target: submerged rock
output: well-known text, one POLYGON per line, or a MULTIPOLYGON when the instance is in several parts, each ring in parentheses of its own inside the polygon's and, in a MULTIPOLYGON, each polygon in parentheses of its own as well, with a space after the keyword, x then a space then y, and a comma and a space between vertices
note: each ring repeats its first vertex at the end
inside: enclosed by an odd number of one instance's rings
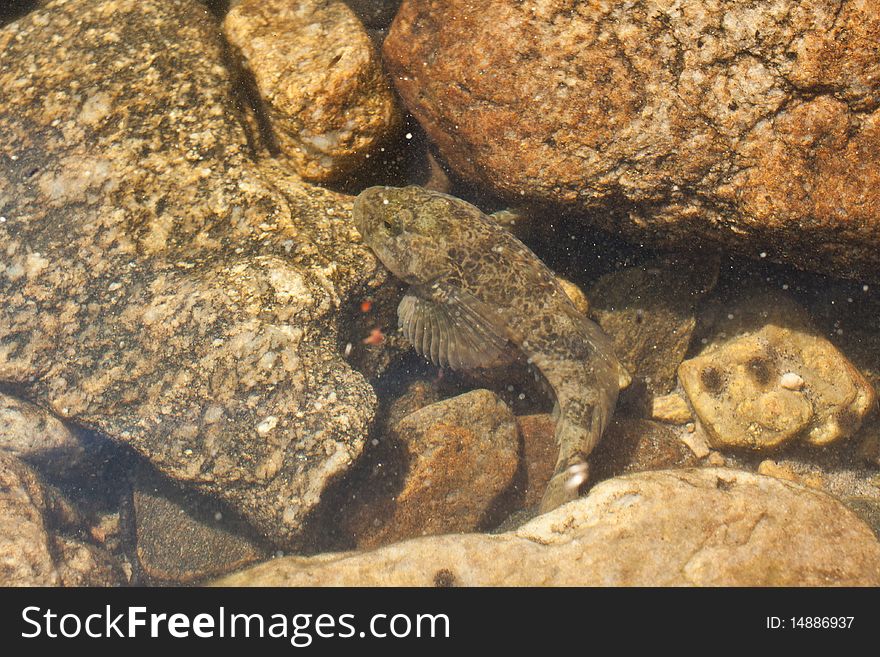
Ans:
POLYGON ((321 181, 338 179, 366 161, 402 122, 391 88, 382 70, 378 55, 369 37, 352 11, 342 1, 314 0, 293 3, 286 0, 243 0, 231 9, 224 20, 224 31, 228 39, 243 55, 246 66, 252 73, 279 148, 304 178, 321 181))
POLYGON ((625 474, 649 470, 657 470, 695 466, 698 460, 690 448, 679 439, 676 431, 669 426, 648 420, 621 417, 614 419, 609 427, 603 440, 596 449, 592 470, 598 480, 625 474))
POLYGON ((592 314, 603 329, 613 340, 616 354, 633 377, 644 384, 651 393, 659 395, 668 393, 675 384, 676 370, 687 352, 696 324, 696 303, 714 287, 718 274, 718 263, 711 258, 698 261, 682 258, 670 257, 637 267, 624 269, 603 276, 591 290, 592 314))
POLYGON ((136 2, 50 1, 0 30, 0 212, 0 243, 4 252, 0 280, 0 381, 12 383, 38 404, 135 449, 165 475, 221 498, 274 540, 289 546, 300 542, 304 519, 317 504, 328 482, 347 469, 360 452, 377 403, 371 386, 344 362, 338 338, 345 310, 385 276, 348 222, 350 198, 308 185, 272 164, 254 165, 246 124, 237 113, 231 73, 223 66, 223 48, 214 19, 194 0, 136 2))
POLYGON ((865 378, 831 343, 811 327, 803 310, 791 301, 776 295, 758 295, 729 310, 728 320, 718 326, 719 339, 707 347, 696 357, 683 362, 679 369, 679 377, 693 407, 714 447, 736 447, 760 450, 773 448, 796 439, 815 445, 827 445, 854 434, 875 404, 875 393, 865 378))
POLYGON ((68 470, 77 468, 87 456, 85 446, 79 436, 46 410, 28 402, 0 393, 0 450, 39 467, 41 470, 63 475, 68 470))
POLYGON ((880 5, 860 0, 786 0, 757 4, 750 0, 623 3, 573 3, 563 0, 538 3, 405 0, 383 45, 387 66, 403 99, 456 174, 513 202, 536 202, 585 213, 603 227, 636 240, 692 248, 695 239, 716 244, 753 258, 761 256, 824 272, 877 278, 880 271, 880 49, 876 37, 880 24, 880 5))
POLYGON ((515 418, 504 402, 488 390, 476 390, 457 397, 434 403, 406 416, 397 423, 389 439, 400 446, 400 473, 392 471, 382 475, 402 478, 401 484, 394 488, 391 499, 371 500, 354 524, 357 543, 361 547, 372 547, 415 536, 472 531, 480 528, 487 515, 494 511, 493 504, 510 485, 518 466, 519 448, 515 418))
POLYGON ((499 535, 453 535, 415 539, 366 553, 346 553, 276 559, 215 581, 218 585, 285 586, 346 585, 437 585, 738 586, 805 586, 852 585, 877 586, 880 582, 880 544, 866 525, 833 497, 792 484, 740 471, 715 468, 641 473, 606 481, 595 487, 589 496, 566 504, 511 532, 499 535))
POLYGON ((51 549, 51 542, 43 515, 47 510, 46 495, 35 473, 22 463, 10 456, 0 453, 0 586, 58 586, 61 581, 51 549))
POLYGON ((141 468, 137 473, 133 493, 134 535, 139 566, 150 582, 158 583, 168 582, 188 583, 233 571, 267 556, 265 548, 249 537, 241 523, 224 516, 224 508, 214 500, 184 490, 141 468))

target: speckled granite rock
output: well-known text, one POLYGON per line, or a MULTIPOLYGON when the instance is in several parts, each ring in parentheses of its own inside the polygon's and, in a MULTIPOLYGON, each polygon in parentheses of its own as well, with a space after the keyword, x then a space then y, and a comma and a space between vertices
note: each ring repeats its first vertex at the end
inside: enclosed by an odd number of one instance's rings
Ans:
POLYGON ((0 449, 30 463, 38 466, 41 470, 62 474, 67 470, 77 467, 86 457, 85 447, 79 436, 46 410, 28 402, 0 393, 0 449))
MULTIPOLYGON (((390 498, 368 501, 353 524, 358 547, 373 547, 416 536, 476 530, 493 509, 493 503, 510 485, 519 463, 519 444, 515 419, 508 407, 494 394, 487 390, 477 390, 432 404, 400 419, 387 440, 400 446, 398 472, 386 466, 379 478, 401 479, 392 489, 390 498)), ((387 489, 386 483, 370 483, 370 488, 387 489)))
POLYGON ((70 0, 51 2, 0 30, 0 217, 0 243, 5 251, 0 274, 0 381, 12 382, 55 413, 133 447, 169 477, 190 482, 224 499, 274 540, 291 545, 299 540, 303 519, 317 504, 327 481, 346 469, 359 453, 376 404, 372 388, 344 362, 336 336, 342 321, 338 310, 385 277, 346 219, 351 210, 350 198, 310 186, 268 164, 258 169, 250 158, 248 135, 238 117, 215 22, 195 1, 70 0))
POLYGON ((8 455, 0 453, 0 586, 58 586, 61 582, 50 548, 51 540, 47 532, 43 516, 47 506, 44 491, 36 475, 24 464, 8 455))
POLYGON ((391 87, 384 74, 375 48, 357 18, 343 2, 336 0, 308 0, 302 3, 283 0, 241 0, 224 18, 224 31, 228 39, 242 54, 246 65, 253 75, 279 148, 304 178, 321 181, 338 179, 366 161, 402 122, 391 87))
POLYGON ((641 473, 602 482, 586 497, 562 506, 509 533, 500 535, 456 535, 415 539, 366 553, 327 554, 309 558, 290 557, 271 561, 216 581, 222 585, 462 585, 606 585, 669 586, 674 585, 772 586, 880 585, 880 543, 862 521, 831 496, 788 483, 739 471, 714 468, 641 473))
POLYGON ((215 500, 194 494, 170 483, 144 468, 139 468, 135 477, 132 497, 135 545, 140 570, 152 583, 188 583, 233 571, 267 556, 266 550, 244 532, 240 522, 223 516, 223 507, 215 500))
POLYGON ((729 311, 728 318, 717 327, 718 337, 696 357, 683 362, 678 370, 682 385, 713 446, 757 449, 771 449, 797 438, 814 445, 827 445, 855 433, 876 402, 873 388, 845 356, 811 326, 805 312, 794 302, 776 294, 756 294, 729 311))
POLYGON ((677 368, 684 358, 690 343, 696 323, 695 305, 716 283, 718 272, 718 263, 710 258, 703 258, 699 261, 670 257, 637 267, 624 269, 603 276, 590 291, 593 317, 613 340, 616 354, 635 380, 642 382, 650 393, 663 394, 669 392, 675 384, 677 368))
POLYGON ((863 0, 784 0, 756 4, 750 0, 619 3, 604 1, 591 3, 447 0, 405 0, 383 47, 387 66, 405 102, 458 174, 515 202, 534 201, 589 213, 599 224, 639 241, 691 247, 696 239, 718 243, 750 257, 766 256, 799 266, 849 276, 880 277, 880 47, 880 4, 863 0))

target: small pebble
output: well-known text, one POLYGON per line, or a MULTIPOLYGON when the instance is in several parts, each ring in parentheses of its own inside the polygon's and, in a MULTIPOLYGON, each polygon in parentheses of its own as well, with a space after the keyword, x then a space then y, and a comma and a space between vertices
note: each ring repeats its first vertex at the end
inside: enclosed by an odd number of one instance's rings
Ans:
POLYGON ((795 373, 791 372, 784 373, 780 380, 781 387, 791 390, 801 390, 804 386, 804 381, 802 377, 795 373))

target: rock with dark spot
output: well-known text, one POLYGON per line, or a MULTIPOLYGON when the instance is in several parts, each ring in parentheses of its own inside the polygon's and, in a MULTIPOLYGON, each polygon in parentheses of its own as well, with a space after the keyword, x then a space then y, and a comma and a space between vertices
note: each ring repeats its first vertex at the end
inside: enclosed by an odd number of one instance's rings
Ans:
POLYGON ((875 404, 875 394, 870 384, 852 363, 811 325, 804 311, 792 301, 779 295, 757 293, 728 311, 728 319, 720 322, 710 343, 699 355, 682 363, 678 370, 682 385, 714 448, 735 447, 759 450, 772 449, 795 439, 814 445, 827 445, 854 434, 875 404), (802 384, 794 387, 786 384, 786 375, 795 374, 802 384))
POLYGON ((156 583, 189 583, 233 571, 267 556, 266 549, 248 535, 248 528, 234 518, 215 500, 182 489, 141 467, 136 477, 133 493, 134 529, 136 552, 140 568, 149 581, 156 583))
POLYGON ((638 267, 620 270, 603 276, 589 293, 593 315, 603 329, 613 340, 616 354, 634 379, 644 382, 649 392, 656 394, 667 394, 675 384, 676 369, 685 356, 696 325, 695 308, 698 301, 715 286, 718 272, 717 262, 711 259, 696 261, 670 257, 638 267))
POLYGON ((231 44, 238 49, 253 76, 280 151, 305 179, 323 181, 338 179, 367 161, 402 122, 393 93, 383 71, 373 44, 360 23, 344 2, 333 0, 309 0, 293 3, 286 0, 242 0, 224 17, 224 31, 231 44))
POLYGON ((387 65, 401 95, 456 174, 515 203, 532 202, 576 211, 612 231, 637 241, 688 248, 714 243, 753 258, 764 256, 801 267, 848 276, 880 277, 880 46, 880 4, 863 0, 785 0, 758 4, 751 0, 618 3, 573 3, 567 0, 527 3, 515 0, 475 3, 470 0, 405 0, 383 45, 387 65))
POLYGON ((275 559, 217 581, 219 585, 288 586, 345 585, 377 586, 436 585, 439 572, 449 571, 457 585, 682 586, 880 586, 880 543, 867 525, 834 497, 790 483, 737 470, 709 468, 639 473, 606 481, 595 487, 587 497, 573 501, 535 519, 515 531, 495 536, 472 534, 419 538, 369 552, 275 559))
POLYGON ((196 485, 204 492, 221 498, 277 542, 289 546, 302 542, 303 520, 316 507, 328 482, 346 470, 360 453, 376 404, 373 388, 344 362, 338 338, 348 310, 386 277, 349 222, 350 197, 307 185, 280 166, 252 161, 254 139, 241 115, 215 20, 197 1, 52 0, 0 30, 0 214, 0 242, 4 251, 0 272, 0 382, 11 383, 42 407, 136 449, 167 477, 196 485))

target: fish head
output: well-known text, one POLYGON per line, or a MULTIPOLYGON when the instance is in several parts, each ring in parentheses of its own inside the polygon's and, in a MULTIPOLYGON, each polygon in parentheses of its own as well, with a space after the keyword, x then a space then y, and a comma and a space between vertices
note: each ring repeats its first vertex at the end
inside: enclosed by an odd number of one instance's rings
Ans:
POLYGON ((450 210, 455 203, 464 203, 452 197, 415 186, 401 188, 377 186, 368 188, 359 194, 354 203, 353 220, 364 241, 395 276, 409 283, 419 283, 429 279, 447 267, 446 244, 453 227, 450 221, 450 210))

